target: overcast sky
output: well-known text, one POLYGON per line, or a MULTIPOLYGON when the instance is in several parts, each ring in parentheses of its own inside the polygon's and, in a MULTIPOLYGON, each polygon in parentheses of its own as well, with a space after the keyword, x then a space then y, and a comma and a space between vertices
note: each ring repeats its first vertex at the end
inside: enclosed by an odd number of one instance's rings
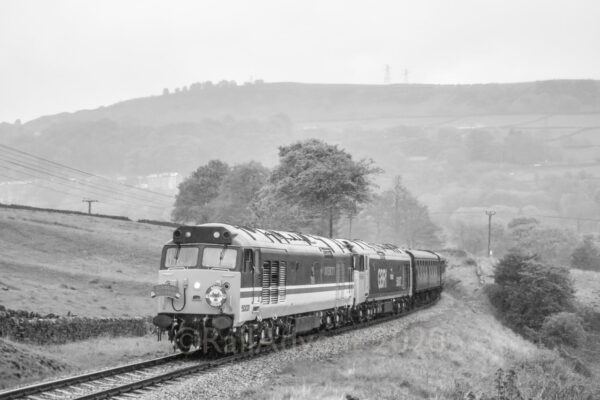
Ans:
POLYGON ((390 66, 392 82, 403 83, 406 68, 409 83, 475 83, 524 81, 565 78, 600 78, 600 2, 593 0, 550 1, 546 0, 466 0, 316 1, 254 0, 226 1, 72 0, 0 0, 0 121, 29 120, 43 115, 111 104, 123 100, 160 93, 164 87, 173 88, 200 81, 236 80, 240 83, 249 80, 379 84, 383 83, 385 64, 390 66))

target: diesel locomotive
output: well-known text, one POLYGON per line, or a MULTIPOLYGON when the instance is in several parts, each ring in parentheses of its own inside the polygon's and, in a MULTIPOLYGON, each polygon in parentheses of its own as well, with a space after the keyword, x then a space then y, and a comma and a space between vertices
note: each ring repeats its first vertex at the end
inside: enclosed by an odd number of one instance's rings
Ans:
POLYGON ((153 322, 182 352, 213 347, 228 351, 252 348, 288 337, 322 329, 329 330, 344 325, 394 313, 398 314, 439 298, 444 284, 445 260, 434 252, 422 250, 403 250, 393 245, 368 243, 360 240, 334 239, 305 234, 212 223, 195 226, 181 226, 174 231, 172 240, 163 247, 157 284, 152 288, 151 297, 158 299, 158 313, 153 322))

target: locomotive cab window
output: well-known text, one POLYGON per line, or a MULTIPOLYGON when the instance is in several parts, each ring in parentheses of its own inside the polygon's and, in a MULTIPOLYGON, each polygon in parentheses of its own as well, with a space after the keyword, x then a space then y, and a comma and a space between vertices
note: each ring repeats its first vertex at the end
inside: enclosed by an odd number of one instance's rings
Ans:
POLYGON ((224 247, 207 247, 203 249, 202 258, 202 267, 207 268, 214 268, 235 269, 236 267, 237 258, 238 250, 224 247))
POLYGON ((182 246, 178 247, 171 247, 167 248, 165 255, 164 268, 192 268, 197 267, 198 263, 199 248, 195 247, 185 247, 182 246))

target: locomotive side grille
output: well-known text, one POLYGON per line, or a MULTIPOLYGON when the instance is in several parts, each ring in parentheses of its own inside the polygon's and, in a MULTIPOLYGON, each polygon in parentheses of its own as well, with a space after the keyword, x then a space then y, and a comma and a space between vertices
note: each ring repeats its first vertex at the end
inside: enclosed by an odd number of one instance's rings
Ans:
POLYGON ((265 261, 263 264, 262 280, 261 303, 264 304, 269 304, 270 296, 270 287, 271 269, 271 265, 269 261, 265 261))
POLYGON ((287 268, 287 264, 284 260, 280 263, 279 270, 279 302, 284 302, 286 297, 286 284, 287 268))
POLYGON ((279 271, 280 265, 279 261, 272 261, 270 268, 270 275, 271 279, 270 284, 270 304, 277 304, 279 296, 279 271))
POLYGON ((276 304, 280 302, 284 302, 286 297, 287 264, 285 261, 264 261, 263 264, 262 280, 261 301, 262 304, 276 304))

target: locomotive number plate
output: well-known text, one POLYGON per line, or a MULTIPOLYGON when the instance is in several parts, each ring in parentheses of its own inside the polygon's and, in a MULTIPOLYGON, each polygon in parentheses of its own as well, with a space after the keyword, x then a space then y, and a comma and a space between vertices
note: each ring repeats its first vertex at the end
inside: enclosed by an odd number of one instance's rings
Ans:
POLYGON ((177 298, 181 296, 180 295, 178 287, 168 284, 162 284, 160 285, 155 285, 153 288, 153 292, 154 292, 156 296, 161 296, 173 298, 177 298))

